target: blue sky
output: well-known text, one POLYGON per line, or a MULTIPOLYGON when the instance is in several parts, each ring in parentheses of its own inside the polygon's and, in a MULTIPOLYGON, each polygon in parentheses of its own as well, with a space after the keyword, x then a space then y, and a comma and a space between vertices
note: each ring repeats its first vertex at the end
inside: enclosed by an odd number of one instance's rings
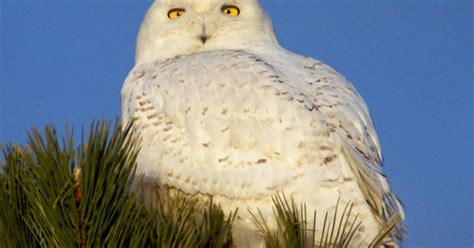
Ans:
MULTIPOLYGON (((353 83, 369 105, 382 144, 385 160, 384 167, 394 188, 407 207, 407 223, 410 235, 404 247, 474 247, 473 214, 473 53, 473 5, 471 1, 389 0, 380 1, 264 0, 263 4, 269 12, 282 45, 290 50, 322 60, 334 67, 353 83)), ((65 125, 74 125, 77 129, 95 119, 107 118, 111 119, 120 114, 120 91, 123 80, 133 65, 136 34, 144 14, 151 1, 138 0, 68 1, 0 0, 0 143, 12 142, 24 144, 27 130, 33 126, 40 127, 52 122, 63 132, 65 125)))

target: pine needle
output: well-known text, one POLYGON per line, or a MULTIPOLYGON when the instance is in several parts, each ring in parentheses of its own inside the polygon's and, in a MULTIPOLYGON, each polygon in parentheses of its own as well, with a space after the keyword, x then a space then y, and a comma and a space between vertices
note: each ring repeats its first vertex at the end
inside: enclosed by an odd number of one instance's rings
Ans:
MULTIPOLYGON (((342 210, 342 214, 338 214, 340 206, 340 198, 336 203, 335 211, 331 217, 329 213, 325 213, 322 228, 320 229, 316 226, 316 210, 313 214, 313 219, 312 226, 308 226, 306 207, 304 204, 298 208, 293 199, 287 199, 283 193, 279 193, 273 198, 275 219, 277 225, 276 229, 272 230, 259 209, 257 215, 251 212, 250 213, 254 220, 256 226, 265 241, 265 245, 270 248, 285 247, 305 248, 306 247, 351 247, 355 235, 363 223, 359 220, 359 215, 352 213, 353 207, 353 203, 346 204, 342 210), (317 228, 320 232, 320 236, 316 239, 316 232, 317 228)), ((393 218, 387 226, 377 236, 371 244, 371 248, 378 248, 383 240, 390 236, 391 231, 400 222, 400 218, 393 218)))
POLYGON ((53 126, 48 124, 43 133, 34 128, 29 134, 28 145, 22 147, 11 145, 2 146, 3 157, 0 161, 0 209, 0 247, 229 247, 231 243, 231 223, 236 213, 224 214, 220 208, 211 203, 204 205, 189 197, 159 197, 156 210, 145 208, 144 196, 135 194, 132 185, 135 180, 136 160, 139 148, 130 126, 121 126, 117 119, 114 126, 108 121, 94 122, 90 127, 87 137, 82 136, 82 142, 76 148, 73 141, 73 132, 68 130, 66 138, 61 140, 53 126))

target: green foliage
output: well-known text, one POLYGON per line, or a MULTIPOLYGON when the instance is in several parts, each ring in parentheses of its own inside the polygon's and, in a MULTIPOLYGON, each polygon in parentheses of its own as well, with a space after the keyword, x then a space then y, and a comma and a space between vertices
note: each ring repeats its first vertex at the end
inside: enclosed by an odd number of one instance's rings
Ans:
POLYGON ((203 203, 194 198, 190 198, 180 194, 180 195, 172 197, 165 194, 165 198, 158 201, 161 206, 157 208, 158 212, 158 233, 161 247, 230 247, 232 238, 231 231, 231 223, 236 215, 231 213, 227 219, 222 211, 210 201, 207 206, 203 203))
MULTIPOLYGON (((323 226, 317 238, 316 229, 320 229, 316 226, 317 214, 314 210, 311 224, 309 223, 305 204, 297 205, 293 199, 287 199, 283 192, 273 197, 275 218, 276 218, 276 229, 271 228, 260 211, 256 214, 250 212, 254 219, 254 222, 265 240, 266 247, 271 248, 285 247, 300 248, 310 247, 314 248, 319 247, 328 247, 332 248, 345 247, 353 247, 352 242, 355 234, 359 229, 362 223, 358 218, 358 214, 353 217, 352 210, 353 206, 350 202, 343 208, 342 213, 338 215, 340 209, 339 198, 336 204, 334 215, 330 218, 326 212, 324 216, 323 226)), ((390 236, 392 230, 398 225, 401 220, 398 216, 394 216, 368 246, 371 248, 377 248, 381 246, 386 238, 390 236)))
POLYGON ((30 180, 31 176, 26 174, 29 173, 23 165, 24 160, 22 151, 16 147, 9 146, 3 150, 4 156, 8 158, 5 165, 2 166, 3 170, 2 174, 0 176, 1 183, 0 192, 0 216, 1 220, 0 227, 0 237, 2 241, 0 245, 6 247, 34 247, 36 244, 33 234, 29 229, 24 220, 30 208, 30 204, 26 196, 25 191, 22 186, 25 182, 24 181, 30 180))
POLYGON ((87 141, 81 144, 76 148, 70 134, 60 143, 53 126, 46 126, 43 136, 36 128, 29 135, 28 145, 24 147, 9 145, 3 148, 3 159, 0 163, 3 172, 0 176, 0 247, 7 247, 187 247, 227 247, 231 241, 231 217, 226 218, 223 212, 211 203, 205 205, 192 198, 176 197, 168 197, 158 200, 159 204, 152 210, 146 209, 143 197, 138 196, 131 191, 135 176, 135 163, 139 149, 129 127, 125 127, 115 124, 112 132, 110 122, 103 121, 92 124, 87 141))
POLYGON ((270 229, 262 214, 256 215, 252 214, 255 222, 258 228, 263 235, 267 247, 271 248, 282 247, 346 247, 350 246, 353 237, 361 224, 357 215, 351 219, 352 204, 347 204, 344 208, 342 213, 339 218, 337 212, 339 209, 339 199, 336 205, 336 209, 332 220, 330 220, 327 212, 324 217, 324 223, 319 237, 316 237, 316 223, 317 215, 315 211, 313 214, 313 222, 311 226, 308 220, 306 207, 304 203, 299 206, 291 199, 289 201, 283 193, 276 195, 273 199, 277 228, 276 230, 270 229))
MULTIPOLYGON (((237 213, 225 213, 210 200, 206 201, 180 194, 171 195, 167 190, 153 189, 149 192, 135 190, 135 185, 141 185, 141 178, 135 178, 135 167, 139 148, 130 126, 124 127, 116 123, 113 127, 110 122, 102 121, 92 124, 87 139, 76 147, 72 138, 72 132, 68 132, 65 139, 60 141, 52 124, 46 127, 43 134, 34 128, 29 134, 28 144, 24 146, 9 145, 2 147, 3 157, 0 162, 0 247, 181 247, 228 247, 232 245, 231 224, 237 213)), ((344 207, 341 217, 330 218, 326 213, 321 235, 316 238, 315 223, 308 225, 305 205, 298 206, 283 195, 279 195, 274 198, 277 226, 277 230, 270 229, 260 213, 254 217, 268 247, 327 247, 348 247, 360 224, 357 218, 350 218, 352 209, 350 204, 344 207), (319 241, 319 245, 315 246, 315 241, 319 241)), ((383 240, 400 221, 399 217, 394 217, 374 240, 371 247, 378 247, 383 240)))

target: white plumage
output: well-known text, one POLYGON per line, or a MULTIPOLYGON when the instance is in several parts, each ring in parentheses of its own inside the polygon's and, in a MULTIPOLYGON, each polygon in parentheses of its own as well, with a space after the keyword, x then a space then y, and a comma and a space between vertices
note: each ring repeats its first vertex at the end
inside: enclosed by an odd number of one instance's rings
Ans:
MULTIPOLYGON (((142 145, 138 160, 138 168, 140 172, 162 184, 193 195, 212 195, 226 212, 240 208, 237 224, 254 230, 251 218, 245 209, 254 210, 258 207, 268 218, 272 216, 272 197, 281 190, 299 202, 305 202, 310 210, 332 213, 339 196, 342 204, 354 202, 354 212, 359 214, 364 224, 356 238, 356 243, 365 246, 373 238, 387 218, 396 213, 403 215, 402 209, 381 171, 381 157, 380 146, 367 107, 352 85, 334 70, 321 62, 292 53, 280 47, 274 36, 270 22, 256 0, 227 1, 215 0, 176 0, 155 2, 146 16, 139 35, 136 65, 126 80, 122 90, 123 121, 134 120, 134 129, 140 134, 142 145), (176 9, 182 11, 178 17, 172 15, 176 9), (229 7, 235 12, 229 14, 229 7)), ((237 244, 241 245, 245 242, 237 236, 237 244)))

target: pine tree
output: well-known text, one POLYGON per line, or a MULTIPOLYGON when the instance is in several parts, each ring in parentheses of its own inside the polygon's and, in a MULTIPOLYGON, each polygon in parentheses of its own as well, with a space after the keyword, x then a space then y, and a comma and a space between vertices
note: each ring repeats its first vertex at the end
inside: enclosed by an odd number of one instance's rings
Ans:
MULTIPOLYGON (((73 140, 73 131, 68 131, 65 139, 60 140, 53 125, 46 126, 42 135, 36 128, 29 132, 27 145, 23 146, 9 144, 1 148, 4 156, 0 161, 0 247, 215 247, 228 247, 232 245, 231 224, 236 213, 225 213, 210 201, 206 203, 200 202, 196 199, 182 195, 172 196, 156 192, 156 203, 152 209, 145 202, 143 194, 136 190, 136 182, 141 181, 135 174, 135 166, 139 148, 130 126, 124 127, 120 126, 117 120, 113 126, 108 120, 92 123, 87 139, 76 147, 73 140)), ((253 213, 256 225, 262 233, 268 247, 314 247, 314 231, 315 227, 307 222, 307 215, 304 205, 298 206, 291 200, 281 194, 274 197, 275 209, 278 226, 278 230, 270 230, 258 213, 253 213)), ((326 215, 322 240, 318 247, 346 247, 359 226, 357 220, 343 220, 345 215, 339 219, 332 219, 326 215)), ((378 247, 382 239, 389 234, 399 221, 399 217, 395 217, 373 242, 373 247, 378 247)), ((348 205, 343 208, 344 213, 349 213, 352 208, 348 205)))

